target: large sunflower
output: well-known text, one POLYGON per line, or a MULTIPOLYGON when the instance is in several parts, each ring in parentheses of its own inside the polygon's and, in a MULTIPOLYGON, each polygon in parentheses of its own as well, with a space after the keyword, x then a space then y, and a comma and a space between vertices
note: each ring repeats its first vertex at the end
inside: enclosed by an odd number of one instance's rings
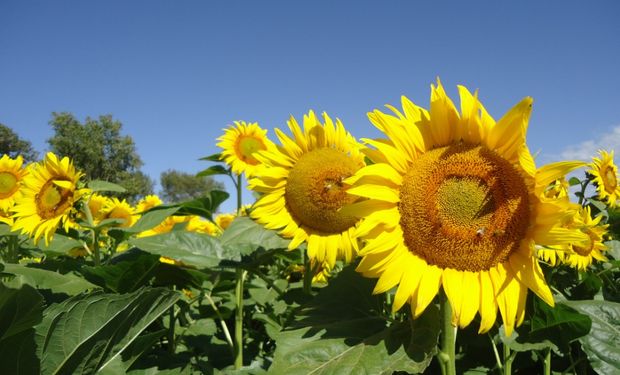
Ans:
POLYGON ((71 225, 70 215, 74 205, 86 191, 77 187, 78 181, 83 174, 76 171, 68 156, 59 160, 57 156, 50 151, 42 162, 34 164, 30 167, 29 174, 23 181, 23 196, 17 200, 13 209, 15 221, 12 230, 18 230, 33 237, 36 244, 43 235, 47 245, 50 241, 55 230, 60 226, 67 230, 71 225))
POLYGON ((8 212, 13 206, 15 202, 22 194, 20 188, 23 183, 24 178, 27 174, 27 168, 22 168, 23 160, 22 156, 19 156, 15 159, 11 159, 8 155, 4 154, 0 159, 0 211, 8 212))
POLYGON ((347 192, 357 197, 369 198, 343 209, 346 213, 365 218, 356 233, 368 241, 359 253, 364 257, 356 269, 367 277, 379 278, 374 293, 381 293, 398 286, 392 308, 397 312, 408 300, 414 317, 419 317, 442 287, 452 307, 452 324, 464 327, 471 323, 477 312, 481 316, 480 332, 488 331, 494 325, 498 307, 508 336, 523 319, 528 288, 551 306, 555 303, 535 257, 535 244, 548 245, 585 241, 585 235, 579 231, 559 227, 558 221, 567 214, 567 202, 562 199, 541 201, 539 197, 550 183, 583 164, 579 162, 560 162, 537 169, 525 141, 532 99, 525 98, 496 123, 474 95, 460 86, 461 108, 460 115, 439 82, 437 87, 432 86, 430 111, 420 108, 406 98, 402 97, 403 113, 390 106, 395 116, 376 111, 369 114, 370 121, 388 136, 387 140, 365 140, 372 148, 366 153, 375 163, 360 170, 345 182, 353 185, 347 192))
POLYGON ((221 141, 216 145, 223 149, 221 156, 226 163, 231 166, 232 170, 235 174, 239 175, 245 172, 247 176, 251 176, 259 163, 256 157, 256 153, 262 150, 266 150, 273 147, 273 143, 266 136, 267 130, 261 129, 257 123, 247 123, 243 121, 235 121, 235 126, 230 126, 224 130, 224 134, 217 140, 221 141))
POLYGON ((596 184, 598 193, 601 199, 606 200, 611 207, 615 207, 617 201, 620 197, 620 186, 618 183, 618 175, 617 166, 613 163, 614 151, 608 152, 599 149, 600 158, 594 157, 592 163, 590 164, 591 168, 588 173, 592 175, 594 183, 596 184))
POLYGON ((352 175, 364 165, 363 155, 360 151, 360 145, 345 129, 340 120, 333 121, 327 114, 323 114, 324 126, 320 121, 312 111, 303 118, 303 131, 293 117, 287 122, 294 138, 290 138, 277 128, 276 133, 282 145, 269 151, 260 152, 256 158, 264 165, 254 178, 250 179, 249 188, 263 194, 256 202, 251 213, 252 217, 269 229, 281 229, 280 233, 285 237, 292 238, 289 248, 294 249, 306 240, 309 257, 319 262, 326 261, 332 268, 337 258, 349 262, 357 253, 357 241, 354 234, 357 221, 355 217, 337 212, 345 203, 352 203, 355 199, 347 194, 343 180, 352 175))

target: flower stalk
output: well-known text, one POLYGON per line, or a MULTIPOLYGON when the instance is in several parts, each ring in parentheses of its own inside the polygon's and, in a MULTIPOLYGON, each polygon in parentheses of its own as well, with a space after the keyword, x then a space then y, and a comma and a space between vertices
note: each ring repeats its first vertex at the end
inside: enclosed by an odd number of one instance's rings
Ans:
POLYGON ((442 372, 442 375, 456 375, 455 357, 456 327, 453 326, 451 321, 452 317, 452 309, 449 300, 443 291, 440 295, 440 315, 442 332, 441 333, 441 347, 438 353, 438 358, 442 372))
MULTIPOLYGON (((240 369, 243 365, 243 305, 244 279, 247 271, 237 267, 236 274, 236 286, 235 290, 236 298, 236 303, 234 349, 234 365, 235 369, 240 369)), ((242 199, 242 192, 241 187, 242 185, 241 174, 238 174, 235 185, 237 192, 237 216, 241 215, 242 199)))

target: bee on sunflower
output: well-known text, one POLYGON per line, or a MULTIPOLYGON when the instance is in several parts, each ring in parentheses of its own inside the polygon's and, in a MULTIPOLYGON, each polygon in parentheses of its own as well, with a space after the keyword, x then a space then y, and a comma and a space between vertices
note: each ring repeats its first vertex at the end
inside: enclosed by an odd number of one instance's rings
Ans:
POLYGON ((292 238, 288 249, 295 249, 302 243, 307 242, 307 254, 312 261, 327 264, 331 269, 338 258, 348 263, 355 257, 358 249, 356 231, 357 217, 343 214, 338 210, 346 204, 354 202, 357 198, 347 195, 344 180, 352 175, 365 165, 364 156, 360 151, 361 146, 344 127, 340 120, 333 121, 327 114, 323 114, 323 124, 311 110, 303 119, 303 130, 292 115, 287 125, 293 134, 292 138, 276 128, 276 134, 281 143, 279 147, 257 153, 256 159, 261 162, 262 167, 249 181, 249 189, 262 194, 253 206, 250 216, 269 229, 277 229, 284 238, 292 238))
POLYGON ((378 278, 374 293, 383 293, 397 286, 392 310, 398 311, 408 302, 414 318, 419 316, 443 288, 452 310, 452 326, 467 327, 480 314, 480 333, 491 330, 499 309, 507 336, 523 321, 528 289, 551 306, 555 304, 536 257, 536 245, 549 246, 584 242, 589 237, 578 229, 561 227, 560 221, 571 209, 566 199, 540 199, 547 186, 585 163, 572 161, 560 162, 537 168, 526 143, 526 134, 533 101, 528 96, 495 122, 475 95, 460 85, 460 114, 438 80, 437 86, 431 85, 430 112, 402 97, 402 111, 388 105, 393 115, 376 110, 369 114, 369 120, 388 137, 382 140, 364 139, 369 147, 364 153, 375 163, 361 169, 343 182, 352 185, 347 193, 361 201, 344 208, 342 212, 364 219, 355 233, 366 241, 359 254, 363 257, 357 268, 365 277, 378 278))

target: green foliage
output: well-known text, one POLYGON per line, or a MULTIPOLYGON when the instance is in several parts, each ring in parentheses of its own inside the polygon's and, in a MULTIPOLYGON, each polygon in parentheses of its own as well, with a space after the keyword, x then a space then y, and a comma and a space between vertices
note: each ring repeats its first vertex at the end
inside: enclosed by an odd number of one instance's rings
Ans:
POLYGON ((382 298, 372 295, 373 282, 354 272, 353 268, 347 267, 330 284, 328 288, 324 288, 313 301, 295 314, 295 320, 290 327, 279 334, 276 339, 277 348, 275 352, 274 361, 270 370, 275 373, 302 374, 314 373, 318 374, 349 373, 390 374, 395 371, 422 372, 429 364, 435 353, 439 330, 438 310, 432 305, 418 320, 389 323, 382 313, 382 298))
POLYGON ((583 349, 586 353, 593 369, 600 374, 609 374, 620 373, 620 303, 605 301, 589 301, 566 301, 565 304, 590 317, 592 321, 592 328, 588 335, 584 336, 579 339, 583 349))
POLYGON ((88 118, 81 124, 72 114, 64 112, 62 113, 52 113, 52 118, 50 122, 55 134, 48 140, 51 150, 58 155, 70 157, 78 169, 85 173, 88 180, 104 180, 123 186, 127 192, 115 192, 116 196, 134 201, 145 195, 153 192, 153 182, 139 169, 143 164, 135 149, 135 145, 131 137, 121 135, 122 124, 114 119, 109 115, 101 116, 97 119, 88 118))
POLYGON ((14 159, 19 155, 21 155, 26 163, 33 162, 38 160, 38 153, 33 148, 30 142, 26 140, 20 139, 18 135, 10 128, 0 123, 0 157, 5 154, 14 159))
POLYGON ((168 170, 160 174, 160 182, 162 190, 160 195, 164 201, 171 203, 176 203, 201 197, 207 195, 213 190, 223 190, 225 186, 221 183, 216 181, 207 175, 196 175, 175 170, 168 170))

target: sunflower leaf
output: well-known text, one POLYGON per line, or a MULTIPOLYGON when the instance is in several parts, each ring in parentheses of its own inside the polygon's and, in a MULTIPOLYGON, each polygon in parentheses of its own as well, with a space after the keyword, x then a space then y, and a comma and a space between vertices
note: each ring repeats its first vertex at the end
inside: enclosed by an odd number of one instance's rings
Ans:
POLYGON ((225 230, 220 239, 223 246, 236 249, 242 255, 247 255, 260 248, 265 250, 286 249, 290 241, 284 239, 278 235, 276 231, 266 229, 261 225, 247 217, 237 217, 232 222, 229 227, 225 230))
POLYGON ((209 161, 213 161, 218 162, 222 161, 221 158, 221 153, 218 153, 214 154, 200 158, 199 160, 209 161))
POLYGON ((45 310, 42 322, 35 327, 37 348, 41 364, 41 374, 69 373, 76 374, 94 373, 112 363, 115 358, 128 348, 151 323, 170 308, 179 298, 179 293, 163 288, 141 289, 133 293, 119 295, 98 293, 76 296, 51 306, 45 310))
POLYGON ((195 177, 203 177, 215 175, 227 175, 231 172, 230 171, 224 167, 220 165, 215 165, 197 173, 195 177))
POLYGON ((88 188, 95 192, 99 192, 103 191, 108 192, 117 192, 121 193, 126 192, 126 189, 120 185, 105 181, 99 180, 93 180, 88 183, 88 188))
POLYGON ((74 295, 88 290, 97 288, 97 286, 74 274, 61 274, 57 272, 39 268, 15 264, 5 264, 3 272, 15 275, 19 277, 21 282, 25 284, 31 285, 39 289, 49 289, 55 293, 64 293, 70 295, 74 295))
POLYGON ((588 358, 593 369, 600 374, 607 374, 620 373, 620 352, 618 349, 620 346, 620 303, 611 302, 609 301, 584 300, 582 301, 568 301, 562 302, 565 304, 584 314, 588 314, 592 321, 592 327, 589 334, 580 338, 581 345, 588 358))
POLYGON ((305 374, 357 373, 380 374, 391 374, 395 371, 423 372, 429 364, 435 352, 439 329, 438 311, 432 304, 421 317, 413 321, 397 322, 391 325, 379 313, 382 309, 380 297, 372 295, 373 281, 364 278, 355 272, 351 266, 341 272, 310 304, 303 307, 296 315, 296 320, 291 326, 277 335, 273 365, 269 369, 270 373, 305 374))

